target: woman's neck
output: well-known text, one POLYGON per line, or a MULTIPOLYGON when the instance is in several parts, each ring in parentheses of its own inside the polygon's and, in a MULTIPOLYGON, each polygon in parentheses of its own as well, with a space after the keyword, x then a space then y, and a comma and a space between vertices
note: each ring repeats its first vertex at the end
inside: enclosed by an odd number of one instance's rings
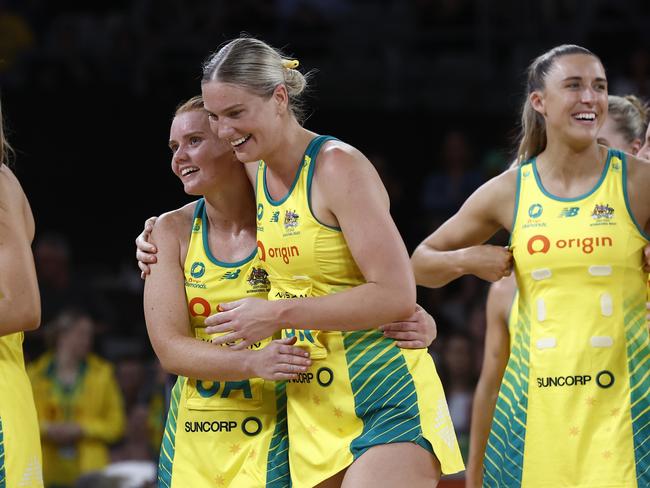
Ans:
POLYGON ((215 190, 205 195, 207 215, 212 229, 235 233, 255 226, 255 199, 254 192, 243 165, 238 162, 229 174, 223 179, 215 190))
POLYGON ((577 149, 564 144, 548 144, 544 151, 536 159, 538 172, 547 188, 559 196, 573 197, 583 193, 588 190, 589 185, 593 185, 601 175, 605 158, 606 150, 594 143, 588 146, 577 149))
POLYGON ((288 123, 288 127, 282 132, 280 137, 272 150, 264 157, 264 161, 272 175, 281 180, 288 185, 293 181, 297 169, 310 142, 317 134, 302 128, 294 118, 288 123))

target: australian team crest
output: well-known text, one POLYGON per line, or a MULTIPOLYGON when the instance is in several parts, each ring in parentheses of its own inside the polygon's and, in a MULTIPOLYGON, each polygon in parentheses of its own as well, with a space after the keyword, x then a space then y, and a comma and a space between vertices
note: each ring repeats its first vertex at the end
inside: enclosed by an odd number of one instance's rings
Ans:
POLYGON ((599 221, 604 219, 607 220, 611 220, 614 216, 614 209, 607 204, 602 205, 596 204, 592 213, 592 218, 599 221))
POLYGON ((248 285, 255 287, 270 287, 270 282, 268 278, 268 273, 264 269, 260 268, 253 267, 250 274, 247 279, 248 285))
POLYGON ((289 210, 288 209, 285 213, 284 222, 284 226, 286 230, 293 230, 298 226, 298 222, 299 216, 295 211, 289 210))

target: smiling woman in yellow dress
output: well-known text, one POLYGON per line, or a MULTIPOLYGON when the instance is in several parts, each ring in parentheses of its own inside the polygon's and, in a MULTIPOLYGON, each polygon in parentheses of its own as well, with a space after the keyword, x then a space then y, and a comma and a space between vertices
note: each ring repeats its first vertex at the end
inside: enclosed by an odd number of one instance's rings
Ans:
POLYGON ((157 261, 146 280, 144 302, 146 323, 151 343, 164 368, 179 376, 173 391, 159 462, 159 487, 254 486, 283 488, 289 486, 284 384, 274 380, 294 379, 311 364, 304 351, 291 345, 291 339, 273 341, 267 337, 243 351, 210 344, 213 335, 206 333, 204 321, 220 302, 248 296, 267 296, 268 280, 256 257, 254 197, 244 167, 234 156, 231 148, 211 132, 202 99, 195 96, 178 107, 171 125, 169 143, 172 154, 172 169, 188 194, 203 196, 198 200, 160 216, 150 239, 157 248, 157 261))
MULTIPOLYGON (((517 287, 513 274, 493 283, 489 290, 486 307, 486 333, 482 368, 474 397, 470 435, 470 450, 466 473, 466 488, 480 488, 483 484, 483 461, 501 383, 510 352, 510 332, 517 323, 517 287)), ((598 134, 598 143, 610 147, 618 148, 629 154, 636 154, 641 147, 647 123, 647 108, 637 97, 630 95, 623 97, 612 95, 608 96, 608 115, 598 134)))
POLYGON ((501 228, 511 231, 511 244, 519 293, 516 324, 512 326, 510 353, 485 454, 484 487, 548 487, 633 488, 650 486, 650 399, 647 392, 650 373, 650 343, 645 322, 646 274, 643 269, 643 248, 647 245, 650 223, 650 166, 631 155, 597 144, 598 133, 607 116, 607 78, 599 58, 585 48, 563 44, 536 58, 528 69, 528 87, 522 114, 523 127, 519 153, 520 165, 497 176, 478 189, 453 217, 419 245, 412 257, 417 282, 430 286, 442 268, 448 271, 455 251, 482 244, 501 228))
POLYGON ((279 52, 255 38, 240 38, 227 43, 205 63, 202 87, 204 102, 217 135, 230 143, 241 161, 261 161, 257 171, 257 233, 259 256, 271 281, 270 301, 247 299, 221 304, 223 311, 206 319, 207 331, 225 333, 218 342, 241 340, 240 348, 283 329, 286 337, 298 337, 299 344, 310 351, 313 364, 306 374, 287 384, 289 451, 293 487, 321 486, 392 486, 429 487, 436 484, 441 472, 452 473, 464 468, 444 396, 433 362, 426 349, 406 350, 398 348, 375 327, 412 315, 415 308, 415 286, 406 248, 390 215, 388 195, 371 163, 355 148, 332 137, 318 135, 300 126, 299 101, 306 84, 296 61, 283 58, 279 52))

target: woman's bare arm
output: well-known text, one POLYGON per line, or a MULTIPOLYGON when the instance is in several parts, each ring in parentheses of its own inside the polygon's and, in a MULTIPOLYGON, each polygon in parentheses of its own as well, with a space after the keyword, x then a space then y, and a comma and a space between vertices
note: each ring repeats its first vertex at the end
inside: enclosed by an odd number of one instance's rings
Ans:
POLYGON ((31 245, 34 235, 34 221, 29 204, 17 179, 7 166, 0 167, 0 335, 36 329, 40 325, 41 315, 40 297, 31 245))

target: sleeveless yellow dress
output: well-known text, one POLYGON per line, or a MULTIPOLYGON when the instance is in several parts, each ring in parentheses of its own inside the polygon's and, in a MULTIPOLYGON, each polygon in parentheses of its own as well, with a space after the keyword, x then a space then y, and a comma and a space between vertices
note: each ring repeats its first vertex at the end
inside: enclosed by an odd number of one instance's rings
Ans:
MULTIPOLYGON (((464 467, 442 388, 432 360, 426 349, 412 350, 400 349, 377 329, 348 332, 311 330, 307 329, 284 330, 284 336, 298 336, 298 344, 310 350, 313 362, 308 372, 287 383, 287 406, 291 476, 295 488, 311 487, 344 469, 372 446, 397 442, 413 442, 434 453, 440 461, 444 473, 455 473, 464 467)), ((319 222, 311 211, 310 193, 315 162, 322 144, 333 138, 319 135, 309 144, 288 195, 278 201, 269 196, 266 184, 266 166, 260 162, 257 178, 257 227, 259 257, 268 273, 271 283, 270 300, 317 296, 332 294, 362 284, 364 280, 348 248, 341 230, 319 222)))
POLYGON ((534 160, 520 168, 511 244, 520 296, 517 323, 512 334, 510 357, 503 380, 484 462, 484 487, 530 487, 633 488, 650 486, 650 398, 650 345, 645 320, 646 275, 642 269, 642 250, 649 240, 630 213, 626 190, 626 161, 624 153, 610 149, 600 180, 589 193, 572 199, 555 197, 543 188, 534 160))
MULTIPOLYGON (((280 488, 289 487, 289 474, 286 423, 286 396, 283 383, 276 383, 257 378, 241 381, 227 381, 223 382, 179 377, 172 391, 169 413, 162 444, 159 465, 159 487, 196 488, 220 486, 238 488, 269 487, 280 488)), ((269 288, 268 277, 255 257, 256 251, 240 262, 228 263, 217 260, 210 250, 208 243, 208 221, 205 208, 205 200, 197 201, 188 251, 184 266, 185 287, 192 330, 197 340, 210 341, 213 336, 205 333, 204 319, 215 312, 218 304, 248 297, 266 298, 269 288)), ((250 346, 257 350, 269 343, 269 339, 250 346)))

